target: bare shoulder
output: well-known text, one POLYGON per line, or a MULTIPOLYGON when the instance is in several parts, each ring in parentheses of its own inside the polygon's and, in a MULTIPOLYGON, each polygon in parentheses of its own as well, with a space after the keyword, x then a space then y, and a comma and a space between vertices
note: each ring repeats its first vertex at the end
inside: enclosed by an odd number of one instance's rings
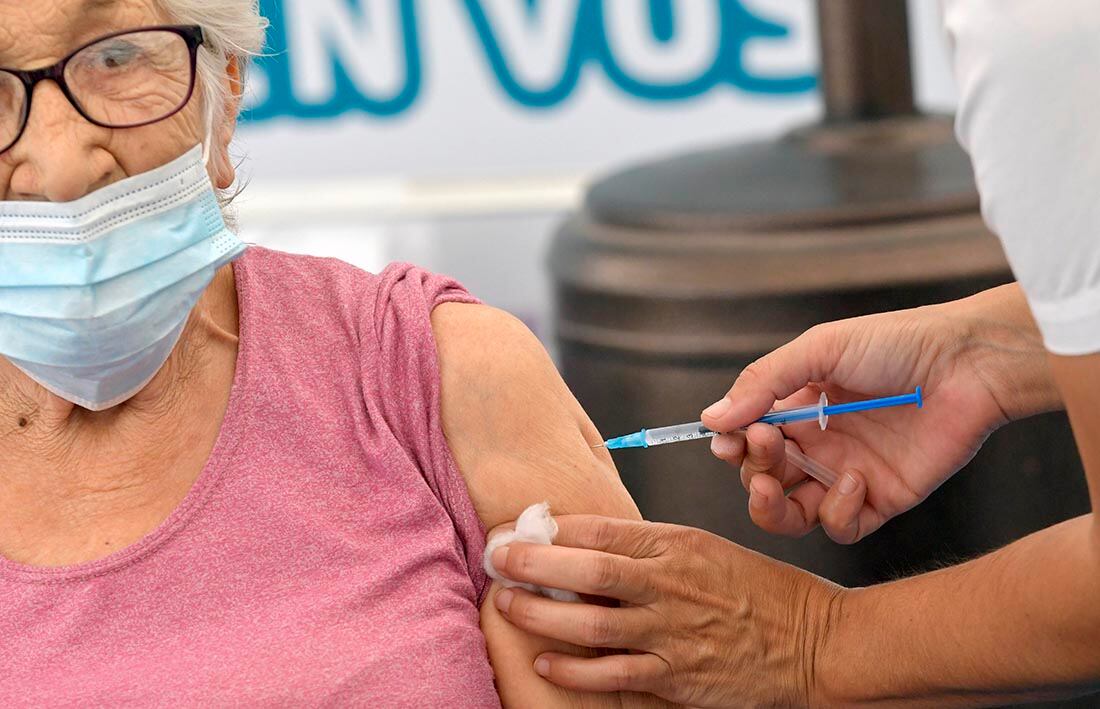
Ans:
MULTIPOLYGON (((545 349, 524 324, 505 312, 484 306, 454 304, 437 307, 432 318, 440 366, 443 429, 481 520, 488 530, 515 520, 528 505, 549 500, 554 513, 590 513, 637 519, 639 515, 606 450, 593 448, 601 437, 561 379, 545 349)), ((534 660, 541 652, 554 651, 592 657, 593 651, 526 634, 505 620, 491 600, 500 589, 496 582, 481 609, 481 624, 503 706, 588 707, 619 707, 653 699, 615 695, 583 695, 555 687, 533 671, 534 660)))
POLYGON ((639 514, 624 487, 606 450, 593 448, 602 441, 600 435, 557 372, 544 347, 521 321, 498 309, 480 305, 447 304, 434 309, 432 320, 440 365, 443 427, 477 510, 488 529, 512 520, 529 505, 547 499, 556 514, 584 512, 639 519, 639 514))

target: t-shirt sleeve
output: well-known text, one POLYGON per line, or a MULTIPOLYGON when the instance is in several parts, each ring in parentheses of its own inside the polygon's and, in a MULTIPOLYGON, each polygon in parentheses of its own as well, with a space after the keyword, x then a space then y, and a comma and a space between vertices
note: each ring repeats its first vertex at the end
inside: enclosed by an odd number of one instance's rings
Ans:
POLYGON ((959 140, 972 157, 986 223, 1000 237, 1013 271, 1027 297, 1048 349, 1056 354, 1075 355, 1100 352, 1100 154, 1100 1, 1086 0, 940 0, 945 28, 954 51, 953 61, 960 97, 957 124, 959 140))
POLYGON ((443 431, 441 410, 440 377, 437 352, 431 324, 431 312, 442 303, 479 303, 459 283, 452 279, 434 274, 409 264, 396 264, 387 268, 380 276, 370 320, 379 349, 378 365, 364 374, 381 392, 381 407, 389 427, 422 473, 427 484, 451 517, 480 605, 491 584, 481 565, 486 532, 474 507, 463 476, 457 466, 443 431))

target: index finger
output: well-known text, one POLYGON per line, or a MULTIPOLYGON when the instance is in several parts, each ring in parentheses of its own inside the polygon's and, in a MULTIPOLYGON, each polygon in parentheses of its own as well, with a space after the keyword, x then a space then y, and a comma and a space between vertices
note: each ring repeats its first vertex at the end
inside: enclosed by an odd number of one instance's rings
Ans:
POLYGON ((624 556, 586 549, 524 543, 516 541, 494 551, 492 562, 497 571, 509 579, 544 587, 568 590, 585 595, 611 598, 637 605, 645 605, 653 602, 656 597, 654 586, 636 560, 624 556))
POLYGON ((791 342, 752 363, 743 370, 726 396, 703 412, 702 421, 711 430, 727 433, 744 426, 766 414, 776 402, 794 394, 810 383, 826 380, 834 365, 832 338, 825 329, 813 328, 791 342))
POLYGON ((639 559, 659 557, 666 551, 669 545, 663 541, 663 526, 654 523, 593 515, 562 515, 554 518, 558 525, 558 533, 554 540, 554 545, 595 550, 639 559))

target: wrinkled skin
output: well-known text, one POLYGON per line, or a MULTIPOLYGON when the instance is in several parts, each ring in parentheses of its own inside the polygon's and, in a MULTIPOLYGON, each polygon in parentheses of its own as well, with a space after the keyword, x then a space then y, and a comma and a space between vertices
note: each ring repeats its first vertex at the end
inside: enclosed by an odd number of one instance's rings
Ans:
POLYGON ((630 648, 631 654, 617 654, 591 659, 553 653, 542 654, 535 670, 558 685, 579 690, 649 692, 675 703, 698 707, 789 707, 813 705, 816 700, 815 669, 817 657, 843 589, 811 575, 747 550, 717 536, 692 528, 579 515, 556 517, 560 530, 554 546, 513 543, 493 555, 494 566, 510 578, 620 600, 622 607, 557 602, 520 590, 503 590, 494 599, 508 620, 528 632, 559 638, 578 645, 601 648, 630 648))
MULTIPOLYGON (((0 157, 0 199, 64 202, 74 200, 114 182, 152 169, 175 159, 205 138, 206 128, 200 91, 181 112, 166 120, 140 128, 118 130, 96 127, 78 115, 53 82, 42 82, 37 87, 27 128, 19 142, 0 157)), ((110 2, 71 0, 0 0, 0 67, 28 70, 52 64, 83 44, 111 31, 166 23, 170 20, 153 0, 117 0, 110 2)), ((234 131, 236 111, 229 108, 230 119, 215 127, 211 174, 218 188, 231 186, 235 174, 227 150, 234 131)))
MULTIPOLYGON (((172 356, 153 381, 129 401, 107 412, 91 413, 45 390, 0 356, 0 515, 0 553, 14 561, 45 566, 73 564, 101 558, 141 538, 169 514, 186 494, 212 447, 226 404, 237 351, 237 304, 231 266, 222 267, 195 310, 172 356)), ((172 161, 207 138, 202 83, 184 109, 168 119, 144 127, 116 130, 94 126, 80 115, 51 80, 37 85, 27 126, 18 143, 0 155, 0 200, 66 202, 172 161)), ((86 43, 108 33, 171 22, 154 0, 0 0, 0 68, 33 69, 51 65, 86 43)), ((240 74, 236 62, 228 61, 225 79, 232 99, 222 112, 226 119, 211 127, 209 172, 216 188, 227 189, 236 177, 227 149, 234 133, 240 74)))

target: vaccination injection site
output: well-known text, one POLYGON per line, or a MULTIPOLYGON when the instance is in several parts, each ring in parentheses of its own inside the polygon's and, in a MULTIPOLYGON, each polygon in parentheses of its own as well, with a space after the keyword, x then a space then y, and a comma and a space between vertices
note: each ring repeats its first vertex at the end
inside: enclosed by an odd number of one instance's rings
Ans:
POLYGON ((1064 0, 0 0, 0 709, 152 707, 591 708, 1100 707, 1100 346, 1100 1, 1064 0))

